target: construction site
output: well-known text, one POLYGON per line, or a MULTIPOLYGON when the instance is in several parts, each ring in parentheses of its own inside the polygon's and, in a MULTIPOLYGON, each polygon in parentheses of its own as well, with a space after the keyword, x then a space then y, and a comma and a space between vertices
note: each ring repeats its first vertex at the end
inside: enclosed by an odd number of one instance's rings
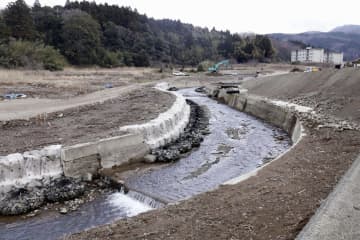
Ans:
POLYGON ((360 239, 360 203, 358 183, 360 179, 360 70, 355 68, 325 68, 320 71, 306 71, 306 66, 285 64, 231 64, 226 59, 201 72, 192 71, 188 69, 161 71, 156 68, 144 68, 84 69, 68 68, 61 72, 0 70, 0 128, 0 239, 279 239, 360 239))

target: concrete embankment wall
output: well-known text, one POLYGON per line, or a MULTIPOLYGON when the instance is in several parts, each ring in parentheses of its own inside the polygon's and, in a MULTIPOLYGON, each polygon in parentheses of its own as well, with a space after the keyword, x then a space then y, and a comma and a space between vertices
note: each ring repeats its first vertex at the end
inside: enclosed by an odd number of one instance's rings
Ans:
POLYGON ((22 154, 18 153, 7 155, 9 156, 0 157, 0 193, 9 191, 12 186, 22 186, 26 184, 31 183, 35 186, 41 184, 41 182, 36 182, 39 180, 50 177, 55 177, 60 176, 63 172, 61 164, 61 156, 60 158, 61 145, 52 145, 44 148, 40 150, 36 150, 25 152, 22 154))
MULTIPOLYGON (((176 139, 183 132, 185 128, 188 123, 190 116, 190 106, 186 102, 184 97, 178 93, 172 92, 176 97, 175 101, 171 108, 167 111, 159 115, 158 118, 144 124, 136 125, 125 126, 120 128, 120 131, 124 131, 135 134, 140 134, 144 139, 147 144, 153 149, 164 145, 176 139)), ((158 83, 157 88, 161 91, 165 91, 169 87, 167 83, 159 84, 158 83)))
MULTIPOLYGON (((246 90, 240 90, 239 93, 227 93, 230 91, 227 89, 219 89, 216 94, 216 98, 221 101, 234 108, 252 115, 283 129, 291 136, 293 143, 295 143, 300 139, 301 135, 301 126, 300 122, 296 116, 295 112, 291 110, 291 108, 284 104, 282 105, 275 101, 270 100, 266 98, 248 94, 246 90)), ((208 89, 209 95, 214 95, 214 89, 208 89)))
MULTIPOLYGON (((220 88, 215 86, 211 86, 206 89, 209 96, 215 97, 220 101, 240 111, 250 114, 285 130, 291 137, 293 144, 293 146, 280 156, 277 157, 274 161, 292 149, 301 139, 305 134, 305 133, 300 121, 295 114, 296 110, 293 105, 282 102, 281 103, 257 96, 247 94, 246 89, 238 89, 220 88)), ((255 176, 262 168, 271 163, 270 162, 253 171, 225 182, 224 185, 229 185, 236 184, 247 179, 252 176, 255 176)))
MULTIPOLYGON (((72 146, 64 147, 60 145, 49 146, 40 150, 36 150, 23 153, 17 153, 6 156, 0 156, 0 193, 8 192, 13 187, 35 186, 40 184, 50 178, 55 178, 64 175, 70 177, 80 177, 86 179, 90 179, 92 175, 96 173, 101 169, 124 165, 141 160, 152 148, 159 147, 177 138, 183 131, 189 121, 190 113, 190 109, 185 100, 181 95, 171 92, 176 96, 176 100, 169 110, 161 114, 155 119, 145 124, 125 126, 121 128, 122 135, 97 141, 79 144, 72 146)), ((156 87, 163 92, 168 87, 165 83, 156 87)))

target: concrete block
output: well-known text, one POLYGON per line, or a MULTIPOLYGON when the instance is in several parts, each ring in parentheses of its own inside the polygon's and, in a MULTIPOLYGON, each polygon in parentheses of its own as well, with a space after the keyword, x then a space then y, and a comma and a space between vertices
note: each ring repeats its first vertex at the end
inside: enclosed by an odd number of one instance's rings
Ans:
POLYGON ((63 148, 61 151, 61 157, 63 169, 65 176, 78 178, 82 177, 86 177, 87 173, 95 174, 100 168, 100 161, 96 141, 91 143, 85 143, 63 148))
POLYGON ((106 139, 100 140, 97 147, 101 158, 101 167, 106 168, 110 168, 114 166, 118 166, 142 159, 149 151, 148 145, 144 143, 143 137, 139 134, 126 134, 126 135, 114 137, 106 139))

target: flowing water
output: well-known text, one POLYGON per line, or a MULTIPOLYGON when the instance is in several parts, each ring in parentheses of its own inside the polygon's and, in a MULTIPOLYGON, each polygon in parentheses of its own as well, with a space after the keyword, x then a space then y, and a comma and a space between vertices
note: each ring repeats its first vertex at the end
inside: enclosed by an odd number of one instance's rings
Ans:
POLYGON ((272 159, 290 147, 290 139, 283 131, 246 114, 240 112, 206 97, 192 89, 185 89, 178 92, 195 102, 208 108, 210 113, 210 123, 209 128, 211 133, 206 137, 200 147, 187 156, 176 162, 154 170, 146 172, 140 175, 133 175, 124 181, 131 190, 128 194, 116 193, 105 196, 94 201, 83 205, 78 211, 63 215, 55 213, 16 222, 11 224, 0 223, 0 239, 54 239, 92 227, 109 223, 121 218, 130 217, 155 208, 162 207, 166 203, 174 202, 185 199, 200 193, 214 189, 226 181, 255 169, 263 163, 272 159))

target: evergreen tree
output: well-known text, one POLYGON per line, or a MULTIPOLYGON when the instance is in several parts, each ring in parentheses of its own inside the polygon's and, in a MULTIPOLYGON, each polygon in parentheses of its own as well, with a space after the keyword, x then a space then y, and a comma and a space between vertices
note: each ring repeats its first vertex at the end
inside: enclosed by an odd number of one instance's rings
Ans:
POLYGON ((24 0, 18 0, 9 4, 3 13, 3 20, 0 12, 0 42, 7 43, 11 36, 17 39, 28 40, 41 40, 44 44, 58 48, 71 64, 80 65, 90 65, 95 64, 112 67, 121 64, 132 66, 147 66, 151 64, 176 64, 196 66, 201 62, 208 60, 215 62, 224 59, 234 58, 239 62, 244 62, 254 59, 261 61, 268 61, 273 59, 275 55, 271 40, 266 36, 259 35, 243 37, 238 34, 232 34, 228 31, 218 31, 214 28, 210 31, 206 28, 202 28, 172 20, 155 20, 147 17, 128 7, 120 7, 115 5, 97 4, 93 1, 79 0, 74 1, 66 0, 65 7, 60 6, 50 7, 41 7, 40 0, 34 0, 34 5, 32 9, 26 6, 24 0))
POLYGON ((10 31, 6 25, 2 17, 0 15, 0 41, 1 41, 8 38, 10 35, 10 31))
POLYGON ((34 40, 36 37, 36 33, 30 9, 23 0, 16 0, 16 2, 9 3, 7 7, 4 11, 4 19, 5 23, 9 29, 11 36, 17 39, 34 40))
POLYGON ((71 63, 79 65, 88 65, 95 64, 99 61, 98 56, 101 46, 101 40, 100 25, 89 15, 85 13, 81 12, 71 16, 65 20, 64 25, 62 29, 62 33, 63 43, 62 50, 64 54, 68 59, 71 63))

